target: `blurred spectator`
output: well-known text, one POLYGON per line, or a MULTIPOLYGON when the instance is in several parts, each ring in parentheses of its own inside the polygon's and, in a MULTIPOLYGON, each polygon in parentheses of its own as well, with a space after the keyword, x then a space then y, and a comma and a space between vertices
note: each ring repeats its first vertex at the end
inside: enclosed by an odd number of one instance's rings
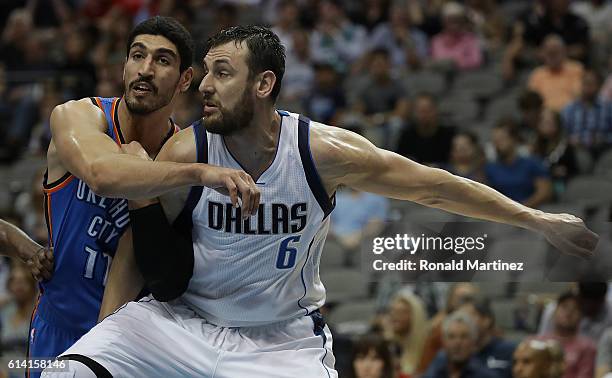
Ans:
POLYGON ((333 65, 327 64, 315 64, 314 69, 314 85, 307 97, 306 95, 304 109, 309 117, 318 122, 335 125, 342 112, 346 106, 346 99, 341 87, 337 85, 339 76, 333 65))
MULTIPOLYGON (((608 287, 607 283, 599 282, 582 282, 578 284, 578 292, 582 313, 582 318, 580 324, 580 334, 584 336, 588 337, 597 342, 606 329, 612 327, 612 302, 606 299, 608 287)), ((552 332, 553 328, 553 321, 556 305, 557 304, 553 303, 546 307, 542 316, 539 329, 539 334, 544 334, 552 332)))
POLYGON ((396 348, 398 357, 399 369, 403 377, 413 377, 423 372, 420 369, 422 363, 421 358, 429 329, 429 325, 424 306, 421 300, 411 292, 406 290, 401 290, 394 298, 389 307, 387 333, 387 338, 392 341, 396 348))
POLYGON ((512 378, 512 364, 513 354, 516 347, 516 343, 504 339, 498 336, 498 331, 495 326, 495 318, 489 300, 485 298, 478 298, 476 301, 467 303, 460 307, 460 311, 465 311, 471 315, 476 322, 478 330, 478 338, 475 357, 479 360, 481 364, 494 373, 500 378, 512 378))
POLYGON ((590 339, 578 334, 580 321, 582 316, 579 301, 579 297, 571 292, 568 292, 561 295, 557 302, 557 307, 554 314, 553 331, 540 337, 544 340, 551 339, 558 341, 563 347, 564 352, 565 370, 564 378, 592 378, 594 374, 594 370, 596 353, 596 344, 590 339))
POLYGON ((366 30, 361 26, 351 23, 346 16, 339 0, 323 0, 319 2, 319 11, 318 22, 311 36, 311 52, 314 61, 320 63, 327 63, 332 65, 341 72, 346 72, 350 64, 362 56, 367 40, 366 30))
POLYGON ((601 82, 600 76, 594 70, 586 70, 582 80, 582 92, 580 97, 563 109, 562 114, 564 125, 568 134, 569 142, 573 145, 582 146, 592 151, 596 157, 605 149, 612 145, 612 102, 603 100, 598 98, 601 82))
POLYGON ((560 114, 556 112, 548 109, 543 111, 537 131, 537 135, 532 147, 532 152, 535 157, 542 159, 550 172, 553 189, 556 198, 558 199, 565 189, 565 185, 569 179, 579 173, 578 164, 575 151, 573 146, 569 144, 562 127, 560 114))
POLYGON ((580 63, 567 59, 565 45, 562 39, 556 35, 549 35, 542 44, 541 51, 544 63, 543 65, 535 69, 530 75, 528 83, 528 88, 539 93, 543 98, 545 106, 557 111, 559 111, 580 95, 580 89, 583 73, 583 69, 580 63))
POLYGON ((31 14, 26 8, 18 9, 12 11, 2 32, 2 38, 0 44, 0 58, 4 63, 7 70, 21 70, 25 60, 25 45, 23 42, 27 40, 30 35, 34 33, 34 28, 31 14))
POLYGON ((332 220, 331 225, 331 235, 337 238, 344 247, 350 249, 355 249, 359 247, 361 240, 370 236, 377 235, 384 227, 384 222, 387 218, 389 203, 387 198, 370 193, 358 191, 348 187, 344 187, 336 193, 336 206, 331 215, 332 220))
POLYGON ((444 320, 443 327, 443 338, 444 350, 432 363, 422 378, 476 377, 481 378, 495 378, 498 376, 489 370, 484 366, 474 357, 474 353, 477 347, 478 331, 474 320, 466 312, 456 311, 444 320))
POLYGON ((612 56, 610 56, 608 62, 608 75, 600 91, 600 96, 602 100, 607 101, 612 101, 612 56))
POLYGON ((513 373, 513 378, 559 378, 563 376, 564 368, 563 351, 560 345, 554 340, 543 341, 530 338, 521 342, 516 349, 514 354, 513 373))
POLYGON ((587 58, 589 43, 589 27, 585 20, 569 11, 569 0, 545 0, 547 1, 536 2, 532 12, 525 17, 520 21, 524 24, 525 30, 524 37, 527 43, 532 46, 541 46, 550 34, 559 35, 567 46, 568 54, 571 58, 583 61, 587 58))
POLYGON ((359 24, 364 25, 369 33, 383 22, 389 18, 391 12, 390 7, 390 3, 395 2, 388 0, 365 0, 363 1, 346 1, 343 3, 352 20, 359 24))
POLYGON ((292 32, 292 50, 286 54, 286 69, 283 78, 283 83, 280 95, 280 103, 293 103, 301 101, 311 90, 315 76, 315 72, 313 66, 310 55, 309 36, 308 31, 299 29, 292 32))
POLYGON ((522 139, 526 141, 532 141, 537 133, 537 130, 540 124, 540 120, 544 106, 543 99, 537 92, 530 90, 524 90, 518 98, 518 108, 520 113, 519 130, 522 139))
POLYGON ((378 49, 383 48, 390 52, 391 62, 395 68, 409 67, 414 69, 420 67, 421 63, 428 57, 428 40, 426 35, 417 28, 410 24, 410 16, 406 7, 395 3, 391 8, 390 16, 390 20, 379 25, 372 31, 369 43, 372 49, 378 49))
POLYGON ((387 341, 379 335, 373 334, 369 334, 361 337, 355 342, 353 353, 353 360, 352 367, 353 371, 351 376, 355 378, 392 378, 397 377, 395 370, 390 346, 387 341))
POLYGON ((597 47, 590 50, 590 57, 593 64, 598 67, 605 66, 607 59, 607 54, 609 53, 610 35, 612 31, 610 21, 612 18, 612 4, 604 0, 581 0, 579 1, 573 1, 570 6, 572 12, 585 20, 589 26, 591 41, 591 46, 597 47))
POLYGON ((29 270, 24 266, 14 261, 10 271, 8 282, 8 289, 12 297, 11 301, 0 310, 0 317, 2 326, 1 335, 3 353, 3 357, 12 358, 24 358, 28 343, 28 336, 31 316, 35 305, 37 292, 36 283, 31 276, 29 270))
POLYGON ((450 164, 442 165, 441 167, 456 175, 464 177, 480 182, 485 182, 486 180, 484 169, 485 160, 484 157, 484 152, 479 144, 477 136, 471 132, 465 131, 460 131, 453 138, 450 156, 450 164))
POLYGON ((519 139, 516 130, 502 124, 495 127, 492 137, 497 156, 497 161, 488 163, 486 167, 486 176, 489 185, 503 194, 516 201, 520 202, 529 207, 537 207, 551 199, 552 193, 551 183, 548 172, 542 162, 536 158, 519 156, 517 149, 519 139))
POLYGON ((601 378, 605 375, 612 372, 612 328, 608 328, 603 334, 597 346, 596 369, 595 378, 601 378))
MULTIPOLYGON (((287 56, 288 55, 292 54, 293 47, 294 33, 299 27, 299 8, 297 2, 294 0, 282 0, 277 4, 278 10, 277 20, 271 29, 273 32, 277 34, 286 51, 287 56)), ((289 63, 286 67, 290 67, 289 63)))
POLYGON ((438 312, 431 321, 431 330, 426 341, 419 371, 427 369, 442 347, 442 325, 447 316, 456 310, 462 305, 474 301, 478 293, 478 288, 470 282, 456 283, 451 286, 447 294, 446 304, 444 309, 438 312))
POLYGON ((484 46, 486 51, 496 51, 503 47, 506 38, 507 28, 507 23, 500 11, 496 0, 468 0, 465 2, 468 19, 473 26, 475 33, 487 44, 484 46))
POLYGON ((393 77, 391 67, 389 51, 381 48, 375 50, 370 53, 370 58, 368 74, 361 86, 356 89, 352 102, 352 107, 357 113, 366 117, 365 126, 381 126, 389 123, 394 116, 399 116, 404 113, 409 103, 405 90, 401 83, 393 77))
POLYGON ((415 100, 414 107, 414 119, 404 130, 400 136, 396 152, 402 155, 413 159, 418 162, 426 164, 441 164, 448 163, 453 139, 456 133, 455 128, 447 125, 442 124, 439 118, 436 100, 432 95, 426 94, 419 94, 415 100))
POLYGON ((435 62, 443 62, 448 61, 452 62, 454 66, 462 70, 478 68, 482 63, 483 60, 480 42, 475 34, 468 30, 467 25, 467 21, 464 7, 458 3, 454 2, 447 2, 442 9, 443 23, 444 27, 441 33, 437 34, 432 41, 432 48, 431 52, 432 58, 435 62))
POLYGON ((16 213, 20 216, 23 221, 22 228, 35 241, 42 245, 46 245, 48 236, 44 212, 43 178, 46 172, 44 169, 40 169, 31 179, 29 190, 20 194, 15 203, 15 207, 16 213))
POLYGON ((73 27, 63 31, 63 36, 65 41, 64 48, 64 57, 62 63, 58 66, 58 70, 62 72, 62 78, 65 91, 70 91, 67 97, 74 98, 79 98, 92 96, 95 88, 96 78, 96 70, 89 56, 91 44, 88 33, 84 30, 73 27))

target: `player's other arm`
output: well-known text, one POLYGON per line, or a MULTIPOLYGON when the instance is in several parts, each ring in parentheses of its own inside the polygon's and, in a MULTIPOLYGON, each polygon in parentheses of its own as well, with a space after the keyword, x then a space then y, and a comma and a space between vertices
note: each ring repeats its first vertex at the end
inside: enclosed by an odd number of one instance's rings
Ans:
MULTIPOLYGON (((134 266, 142 275, 147 287, 157 300, 164 301, 175 299, 184 293, 193 273, 194 257, 192 243, 189 230, 181 234, 171 226, 169 219, 174 220, 183 208, 191 188, 187 187, 174 190, 161 198, 161 202, 157 199, 149 201, 130 201, 130 215, 133 233, 133 244, 132 255, 134 266)), ((168 142, 157 157, 158 160, 169 160, 186 163, 193 162, 197 160, 193 128, 189 128, 178 133, 176 137, 168 142)))
POLYGON ((110 269, 106 284, 98 321, 100 321, 124 304, 135 299, 145 286, 145 282, 141 274, 136 265, 132 247, 132 229, 128 228, 120 240, 112 263, 110 269))
MULTIPOLYGON (((55 107, 51 116, 52 143, 48 155, 50 170, 57 165, 85 181, 91 189, 99 195, 132 199, 140 199, 156 197, 173 189, 191 185, 203 185, 211 187, 223 187, 237 175, 237 171, 197 163, 157 162, 151 162, 123 152, 115 142, 105 134, 106 124, 103 112, 88 99, 76 100, 55 107)), ((243 190, 252 190, 256 187, 253 182, 252 187, 238 187, 237 191, 244 195, 243 190)), ((237 204, 237 194, 231 198, 237 204)))
POLYGON ((532 230, 542 232, 553 245, 563 252, 584 256, 591 255, 598 241, 598 236, 586 228, 582 220, 570 214, 552 214, 533 209, 516 202, 487 186, 468 179, 453 175, 446 171, 422 165, 389 151, 377 148, 364 138, 354 133, 338 128, 321 125, 312 127, 311 142, 313 157, 329 193, 342 184, 358 189, 401 200, 408 200, 461 215, 508 224, 532 230))
POLYGON ((33 275, 37 280, 50 278, 53 270, 53 262, 52 251, 43 247, 34 241, 24 232, 17 227, 10 223, 0 219, 0 254, 20 260, 27 265, 33 275))

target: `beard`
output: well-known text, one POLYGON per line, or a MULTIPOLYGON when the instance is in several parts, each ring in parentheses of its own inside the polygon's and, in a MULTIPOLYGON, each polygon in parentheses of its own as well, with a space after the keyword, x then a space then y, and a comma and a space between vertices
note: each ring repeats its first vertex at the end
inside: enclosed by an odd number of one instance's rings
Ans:
MULTIPOLYGON (((162 93, 159 93, 159 89, 149 80, 136 80, 128 85, 124 94, 125 102, 128 109, 131 113, 138 115, 145 115, 156 111, 164 107, 170 103, 173 97, 176 86, 170 88, 162 93), (152 88, 152 92, 147 96, 142 97, 144 98, 132 97, 131 88, 141 82, 147 82, 152 88)), ((178 85, 178 79, 176 84, 178 85)))
POLYGON ((254 101, 246 89, 244 90, 239 102, 230 110, 220 106, 217 108, 218 114, 204 117, 204 124, 207 131, 224 136, 229 136, 249 126, 254 114, 254 101))

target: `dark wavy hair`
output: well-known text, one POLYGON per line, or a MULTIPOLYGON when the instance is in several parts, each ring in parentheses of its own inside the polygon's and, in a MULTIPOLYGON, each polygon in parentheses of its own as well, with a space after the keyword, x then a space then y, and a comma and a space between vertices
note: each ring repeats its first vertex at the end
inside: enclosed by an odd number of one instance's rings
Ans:
POLYGON ((249 69, 249 79, 252 79, 255 75, 268 70, 272 71, 276 77, 276 81, 271 93, 272 101, 276 100, 280 92, 282 79, 285 71, 285 50, 278 36, 268 28, 260 26, 234 26, 218 32, 207 40, 204 52, 204 57, 210 49, 223 45, 229 42, 235 42, 237 45, 245 41, 249 51, 246 63, 249 69))
POLYGON ((129 55, 130 48, 135 38, 139 35, 149 34, 150 35, 160 35, 171 41, 177 48, 180 59, 180 72, 183 72, 192 65, 194 53, 194 42, 192 36, 183 25, 174 18, 161 16, 155 16, 140 23, 132 30, 129 36, 126 47, 126 54, 129 55))

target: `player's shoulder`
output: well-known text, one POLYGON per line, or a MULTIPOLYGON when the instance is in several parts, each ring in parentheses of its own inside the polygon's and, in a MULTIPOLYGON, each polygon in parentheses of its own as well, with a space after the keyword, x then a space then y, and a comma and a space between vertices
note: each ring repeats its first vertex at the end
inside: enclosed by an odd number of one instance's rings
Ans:
POLYGON ((61 126, 61 128, 66 128, 71 125, 78 127, 83 127, 83 125, 90 125, 104 131, 106 127, 106 120, 104 112, 101 108, 94 103, 91 98, 83 98, 76 100, 71 100, 56 106, 51 113, 51 124, 52 130, 54 130, 61 126))
POLYGON ((197 128, 203 127, 197 122, 183 129, 176 133, 165 143, 156 160, 160 160, 178 162, 197 162, 197 151, 195 133, 197 128))
POLYGON ((310 145, 311 153, 315 156, 317 161, 325 162, 331 160, 341 159, 345 157, 353 151, 362 150, 367 147, 372 146, 370 142, 362 136, 355 132, 341 127, 329 125, 318 122, 311 121, 310 128, 310 145))

